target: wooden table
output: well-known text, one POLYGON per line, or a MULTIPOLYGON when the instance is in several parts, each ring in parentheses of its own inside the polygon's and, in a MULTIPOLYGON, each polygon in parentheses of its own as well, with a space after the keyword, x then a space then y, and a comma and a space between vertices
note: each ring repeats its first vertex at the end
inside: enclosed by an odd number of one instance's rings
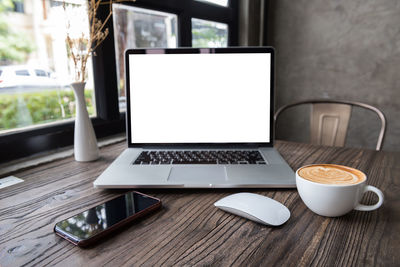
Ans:
MULTIPOLYGON (((225 266, 231 265, 250 266, 322 266, 326 265, 349 266, 400 266, 400 153, 379 152, 359 149, 325 147, 285 142, 277 142, 276 146, 293 169, 312 163, 338 163, 358 168, 368 174, 368 183, 378 187, 385 193, 385 202, 380 209, 370 212, 354 211, 339 218, 329 218, 318 216, 307 209, 294 189, 281 190, 273 189, 206 189, 202 190, 190 189, 163 189, 139 190, 162 199, 163 207, 160 211, 128 227, 93 247, 86 249, 79 248, 53 234, 54 223, 121 194, 127 190, 102 190, 93 188, 92 182, 116 157, 125 147, 125 142, 101 148, 101 158, 93 163, 76 163, 72 157, 20 171, 14 174, 25 182, 0 190, 0 266, 39 266, 46 265, 75 266, 164 265, 185 266, 202 265, 225 266), (224 212, 214 207, 213 203, 224 196, 241 191, 248 191, 262 194, 284 203, 291 210, 291 219, 281 227, 268 227, 224 212)), ((372 204, 377 198, 369 192, 364 198, 365 203, 372 204)))

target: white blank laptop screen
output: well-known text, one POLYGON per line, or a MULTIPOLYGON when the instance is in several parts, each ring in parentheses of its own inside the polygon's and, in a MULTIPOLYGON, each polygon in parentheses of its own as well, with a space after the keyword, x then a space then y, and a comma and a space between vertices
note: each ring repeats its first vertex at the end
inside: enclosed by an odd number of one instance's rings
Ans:
POLYGON ((271 53, 231 53, 227 54, 129 54, 131 137, 132 143, 251 143, 270 142, 270 97, 271 53))

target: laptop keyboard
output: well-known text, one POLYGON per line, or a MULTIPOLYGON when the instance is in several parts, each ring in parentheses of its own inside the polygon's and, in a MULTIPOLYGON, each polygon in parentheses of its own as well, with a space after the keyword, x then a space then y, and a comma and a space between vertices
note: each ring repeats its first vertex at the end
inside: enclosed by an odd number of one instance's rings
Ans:
POLYGON ((211 150, 185 151, 179 150, 177 151, 143 151, 134 162, 133 165, 166 164, 266 164, 258 150, 230 150, 222 151, 211 150))

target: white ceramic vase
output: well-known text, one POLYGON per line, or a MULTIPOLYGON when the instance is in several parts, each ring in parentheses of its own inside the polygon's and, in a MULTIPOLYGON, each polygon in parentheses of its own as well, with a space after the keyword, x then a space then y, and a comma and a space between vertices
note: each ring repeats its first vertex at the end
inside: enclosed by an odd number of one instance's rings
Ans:
POLYGON ((75 160, 84 162, 87 161, 91 161, 95 160, 99 158, 99 151, 96 138, 91 120, 90 119, 86 106, 84 94, 85 86, 85 82, 77 82, 70 84, 74 91, 76 102, 76 113, 74 135, 74 152, 75 160))

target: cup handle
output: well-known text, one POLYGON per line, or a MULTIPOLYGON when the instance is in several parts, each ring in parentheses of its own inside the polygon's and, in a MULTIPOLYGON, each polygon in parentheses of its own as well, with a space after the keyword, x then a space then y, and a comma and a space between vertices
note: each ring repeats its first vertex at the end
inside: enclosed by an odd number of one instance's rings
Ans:
POLYGON ((364 189, 364 190, 363 194, 369 191, 373 192, 374 193, 378 196, 379 199, 377 203, 373 205, 367 205, 359 204, 353 209, 360 211, 370 211, 374 210, 378 208, 383 204, 384 198, 382 191, 375 187, 374 186, 366 185, 364 189))

